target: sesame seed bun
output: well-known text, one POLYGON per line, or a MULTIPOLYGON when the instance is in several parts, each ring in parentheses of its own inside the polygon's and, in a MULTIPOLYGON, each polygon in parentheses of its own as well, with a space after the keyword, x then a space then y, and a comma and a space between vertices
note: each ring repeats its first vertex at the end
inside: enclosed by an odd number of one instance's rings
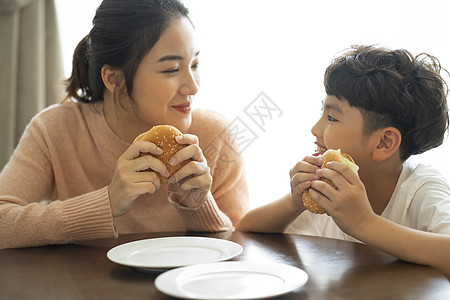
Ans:
MULTIPOLYGON (((356 174, 359 168, 354 162, 353 158, 349 155, 345 153, 341 153, 340 149, 337 150, 329 149, 322 155, 323 161, 321 168, 325 168, 328 162, 335 161, 343 163, 350 167, 356 174)), ((314 213, 318 214, 322 214, 326 212, 325 209, 312 199, 309 193, 309 190, 307 190, 302 193, 302 201, 305 208, 314 213)), ((330 185, 335 188, 335 185, 329 180, 324 178, 320 179, 330 185)))
MULTIPOLYGON (((182 134, 178 129, 173 126, 169 125, 159 125, 153 127, 148 131, 141 134, 135 138, 134 142, 139 141, 146 141, 151 142, 155 144, 163 150, 163 154, 159 155, 152 155, 157 158, 165 164, 171 175, 177 171, 189 162, 188 160, 183 161, 177 165, 173 166, 169 164, 169 159, 177 152, 188 145, 180 145, 175 141, 175 137, 182 134)), ((162 176, 158 173, 156 174, 160 177, 161 183, 167 183, 167 178, 162 176)), ((141 153, 140 157, 141 156, 146 155, 151 155, 148 153, 141 153)))

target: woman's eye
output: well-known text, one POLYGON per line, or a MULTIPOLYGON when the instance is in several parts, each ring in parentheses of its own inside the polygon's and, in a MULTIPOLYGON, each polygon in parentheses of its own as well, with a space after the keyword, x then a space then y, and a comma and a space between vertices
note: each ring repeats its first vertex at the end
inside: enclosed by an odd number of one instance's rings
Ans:
POLYGON ((175 69, 171 69, 169 70, 163 71, 163 73, 172 74, 177 72, 180 70, 177 68, 173 68, 175 69))
POLYGON ((191 68, 195 70, 196 69, 198 68, 199 64, 200 63, 196 63, 192 65, 191 68))
POLYGON ((335 122, 338 120, 333 117, 332 116, 330 113, 327 117, 327 120, 330 122, 335 122))

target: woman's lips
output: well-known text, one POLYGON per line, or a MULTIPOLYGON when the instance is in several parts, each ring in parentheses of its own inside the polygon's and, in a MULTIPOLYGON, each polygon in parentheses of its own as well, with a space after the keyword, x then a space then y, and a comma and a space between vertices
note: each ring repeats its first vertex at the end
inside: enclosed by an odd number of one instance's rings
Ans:
POLYGON ((182 113, 186 113, 185 114, 190 112, 191 110, 191 108, 190 103, 184 103, 186 104, 175 105, 177 106, 172 106, 173 108, 182 113))

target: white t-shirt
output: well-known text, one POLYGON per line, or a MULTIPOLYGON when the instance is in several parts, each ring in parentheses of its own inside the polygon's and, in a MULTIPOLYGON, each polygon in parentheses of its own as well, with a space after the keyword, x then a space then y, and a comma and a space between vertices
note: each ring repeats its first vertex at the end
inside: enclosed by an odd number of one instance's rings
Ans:
MULTIPOLYGON (((381 216, 394 222, 408 227, 420 230, 439 233, 450 234, 450 188, 449 184, 443 176, 435 169, 431 167, 416 163, 412 160, 407 160, 404 165, 394 191, 388 204, 381 215, 381 216)), ((290 224, 285 232, 290 233, 320 236, 353 241, 357 240, 341 231, 331 217, 325 214, 319 215, 306 211, 290 224)))

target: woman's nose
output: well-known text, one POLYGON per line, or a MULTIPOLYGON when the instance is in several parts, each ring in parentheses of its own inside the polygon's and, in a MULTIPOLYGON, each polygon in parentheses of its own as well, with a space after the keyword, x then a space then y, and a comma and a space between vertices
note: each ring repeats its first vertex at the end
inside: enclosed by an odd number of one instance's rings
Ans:
POLYGON ((194 72, 190 71, 186 76, 184 81, 181 87, 180 88, 180 93, 184 94, 185 95, 195 95, 199 90, 199 76, 194 72))

